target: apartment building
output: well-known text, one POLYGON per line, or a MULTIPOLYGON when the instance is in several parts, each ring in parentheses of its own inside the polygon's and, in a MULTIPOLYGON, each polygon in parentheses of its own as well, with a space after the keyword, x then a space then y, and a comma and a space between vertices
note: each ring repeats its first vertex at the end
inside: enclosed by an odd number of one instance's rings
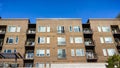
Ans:
POLYGON ((0 67, 26 67, 30 68, 34 67, 39 68, 63 68, 62 66, 70 68, 71 67, 72 68, 76 66, 83 68, 91 68, 89 67, 84 67, 91 65, 92 68, 97 67, 101 67, 105 68, 105 64, 104 64, 109 56, 111 56, 115 54, 119 54, 120 52, 119 39, 120 41, 120 20, 118 19, 89 19, 86 24, 82 24, 81 19, 73 18, 37 18, 36 20, 36 24, 31 24, 29 20, 30 19, 0 19, 0 67))

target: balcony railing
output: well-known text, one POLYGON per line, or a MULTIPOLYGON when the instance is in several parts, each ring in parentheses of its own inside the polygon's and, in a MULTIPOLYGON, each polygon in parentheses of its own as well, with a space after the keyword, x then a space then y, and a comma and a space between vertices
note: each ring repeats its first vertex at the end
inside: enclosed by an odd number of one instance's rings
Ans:
POLYGON ((4 45, 3 44, 3 40, 0 40, 0 46, 4 45))
POLYGON ((5 32, 5 29, 0 29, 0 34, 5 34, 6 30, 5 32))
POLYGON ((26 46, 34 46, 35 44, 35 42, 31 42, 27 41, 26 44, 26 46))
POLYGON ((92 40, 90 41, 85 41, 85 46, 95 46, 93 41, 92 40))
POLYGON ((88 60, 96 60, 97 58, 97 54, 96 53, 92 53, 86 52, 87 61, 88 60))
POLYGON ((115 34, 120 34, 120 30, 116 29, 112 29, 112 33, 115 34))
POLYGON ((28 34, 35 34, 36 32, 35 28, 30 28, 32 29, 28 29, 28 34))
POLYGON ((25 59, 33 59, 34 55, 34 53, 26 53, 25 55, 25 59))
POLYGON ((84 28, 83 31, 83 33, 88 34, 92 34, 92 30, 88 28, 84 28))

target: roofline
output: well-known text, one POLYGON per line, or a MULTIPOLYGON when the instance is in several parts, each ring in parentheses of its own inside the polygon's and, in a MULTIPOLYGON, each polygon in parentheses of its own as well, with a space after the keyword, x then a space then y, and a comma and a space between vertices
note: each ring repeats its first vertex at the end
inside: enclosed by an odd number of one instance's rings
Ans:
POLYGON ((81 20, 81 18, 36 18, 37 20, 42 19, 76 19, 81 20))
POLYGON ((115 20, 120 19, 120 18, 90 18, 87 20, 115 20))
POLYGON ((1 20, 29 20, 29 18, 1 18, 1 20))

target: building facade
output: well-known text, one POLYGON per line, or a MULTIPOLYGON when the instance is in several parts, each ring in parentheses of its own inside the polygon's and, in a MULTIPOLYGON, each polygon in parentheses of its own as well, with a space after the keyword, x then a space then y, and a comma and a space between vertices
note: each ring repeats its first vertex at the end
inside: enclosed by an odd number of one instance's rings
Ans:
MULTIPOLYGON (((29 20, 30 19, 0 19, 0 66, 8 67, 26 67, 51 68, 63 68, 62 65, 65 66, 63 67, 71 66, 67 68, 73 67, 71 65, 75 66, 75 64, 77 64, 76 66, 83 66, 81 65, 88 66, 94 64, 92 63, 96 64, 95 68, 100 66, 95 63, 101 63, 102 66, 105 67, 105 64, 104 64, 109 56, 113 56, 115 54, 119 54, 120 52, 120 46, 119 42, 120 38, 120 20, 118 19, 89 19, 86 24, 82 24, 81 19, 69 18, 37 18, 36 20, 36 24, 31 24, 29 20), (65 65, 62 64, 67 64, 65 65)), ((86 68, 88 67, 83 67, 86 68)))

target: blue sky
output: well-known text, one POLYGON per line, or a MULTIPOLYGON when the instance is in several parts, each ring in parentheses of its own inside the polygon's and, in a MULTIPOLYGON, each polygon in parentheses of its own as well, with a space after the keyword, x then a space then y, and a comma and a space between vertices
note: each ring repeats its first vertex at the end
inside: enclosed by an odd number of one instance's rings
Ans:
POLYGON ((120 14, 120 0, 0 0, 0 16, 3 18, 30 18, 31 22, 35 23, 36 18, 82 18, 83 23, 85 23, 88 19, 89 18, 114 18, 116 17, 119 12, 120 14))

